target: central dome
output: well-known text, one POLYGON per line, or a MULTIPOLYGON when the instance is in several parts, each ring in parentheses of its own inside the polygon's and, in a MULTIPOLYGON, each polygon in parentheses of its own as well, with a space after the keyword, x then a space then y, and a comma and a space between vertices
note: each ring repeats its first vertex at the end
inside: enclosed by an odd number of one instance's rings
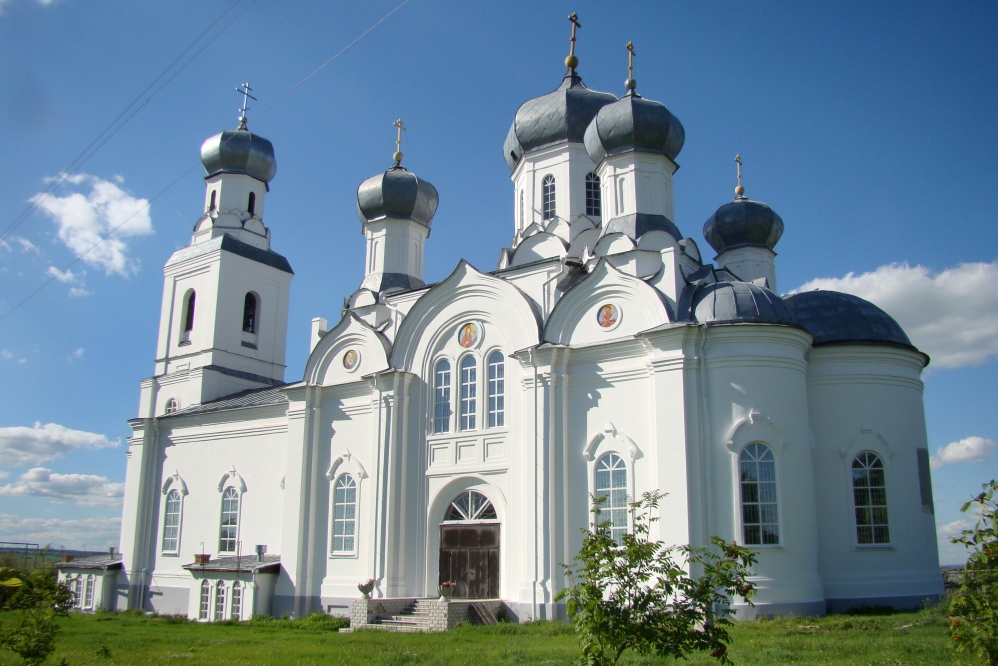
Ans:
POLYGON ((563 80, 560 86, 551 93, 529 100, 519 107, 504 143, 504 156, 510 168, 515 169, 524 153, 563 141, 582 143, 586 128, 601 108, 617 99, 614 95, 588 89, 573 69, 563 80))

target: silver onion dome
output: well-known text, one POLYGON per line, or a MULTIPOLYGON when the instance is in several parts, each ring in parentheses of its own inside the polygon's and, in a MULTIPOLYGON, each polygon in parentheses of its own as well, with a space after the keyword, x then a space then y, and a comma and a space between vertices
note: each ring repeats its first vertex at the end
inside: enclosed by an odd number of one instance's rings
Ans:
POLYGON ((718 254, 732 248, 752 245, 765 247, 772 250, 780 239, 784 230, 784 224, 781 218, 771 207, 764 203, 750 200, 743 196, 738 196, 735 200, 720 207, 704 224, 703 233, 705 238, 718 254))
POLYGON ((581 143, 588 125, 602 107, 616 100, 614 95, 588 89, 572 67, 557 89, 550 93, 527 101, 519 107, 504 143, 504 156, 510 169, 515 169, 524 153, 563 141, 581 143))
POLYGON ((688 302, 688 309, 681 308, 684 312, 680 319, 705 324, 759 323, 787 325, 797 325, 797 321, 785 302, 771 290, 753 283, 734 281, 719 281, 687 286, 692 292, 683 295, 684 306, 688 302))
POLYGON ((201 158, 207 178, 220 173, 234 173, 248 175, 268 184, 276 174, 276 161, 273 145, 269 140, 250 132, 242 122, 238 129, 224 131, 206 140, 201 147, 201 158))
POLYGON ((397 163, 387 171, 367 179, 359 186, 357 196, 357 207, 358 215, 362 223, 388 218, 403 219, 411 219, 425 226, 429 227, 438 205, 439 198, 436 188, 428 182, 418 178, 397 163))
POLYGON ((800 325, 814 336, 813 346, 836 344, 879 344, 913 349, 909 339, 900 326, 892 317, 875 305, 854 295, 822 290, 815 290, 786 295, 784 300, 800 325))
POLYGON ((631 89, 617 101, 602 107, 585 131, 584 141, 587 152, 592 160, 598 164, 603 158, 630 151, 644 152, 663 155, 674 161, 682 149, 685 141, 685 131, 682 124, 663 103, 643 98, 631 89))

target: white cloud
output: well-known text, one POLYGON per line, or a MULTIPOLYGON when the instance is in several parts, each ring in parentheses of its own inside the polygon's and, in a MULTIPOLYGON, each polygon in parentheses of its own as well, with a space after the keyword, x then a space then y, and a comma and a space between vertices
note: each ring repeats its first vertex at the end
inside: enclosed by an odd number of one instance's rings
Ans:
POLYGON ((994 452, 996 447, 996 441, 976 436, 972 436, 946 445, 937 450, 936 454, 931 457, 931 469, 938 469, 948 464, 963 463, 982 463, 988 460, 994 452))
POLYGON ((9 360, 13 358, 14 354, 8 350, 4 349, 0 351, 0 359, 5 360, 9 360))
POLYGON ((79 287, 71 287, 68 293, 70 297, 85 297, 93 294, 93 292, 87 290, 87 289, 79 287))
POLYGON ((51 545, 55 547, 80 548, 85 545, 90 549, 102 549, 112 545, 117 546, 120 535, 121 523, 120 517, 93 517, 80 519, 26 518, 9 514, 0 514, 0 531, 8 540, 51 545))
POLYGON ((75 284, 80 281, 81 276, 74 274, 71 270, 61 271, 54 266, 49 266, 46 272, 46 274, 65 284, 75 284))
POLYGON ((72 362, 83 358, 85 351, 85 349, 81 347, 76 349, 67 356, 67 361, 72 362))
POLYGON ((910 266, 906 263, 881 266, 874 271, 857 275, 850 273, 841 278, 818 278, 803 285, 795 291, 826 289, 849 293, 871 301, 896 319, 908 335, 913 344, 931 357, 933 366, 939 368, 954 368, 979 365, 998 356, 998 288, 998 260, 990 263, 964 263, 937 273, 923 266, 910 266))
POLYGON ((944 525, 937 525, 937 534, 941 537, 956 537, 961 535, 964 530, 972 529, 975 526, 973 522, 961 519, 959 519, 944 525))
POLYGON ((0 486, 0 496, 24 496, 41 497, 62 502, 71 501, 84 506, 121 507, 125 483, 113 483, 103 476, 79 474, 59 474, 41 466, 29 470, 14 482, 0 486))
POLYGON ((43 462, 54 459, 72 450, 83 448, 92 450, 120 446, 120 440, 111 440, 100 434, 66 428, 60 425, 51 423, 43 425, 36 422, 33 427, 17 426, 0 428, 0 465, 17 466, 37 465, 43 462))
MULTIPOLYGON (((46 7, 50 6, 56 2, 56 0, 35 0, 36 4, 46 7)), ((15 0, 0 0, 0 15, 3 15, 5 6, 12 3, 15 0)))
POLYGON ((129 256, 128 238, 154 233, 147 200, 133 197, 119 187, 116 183, 85 174, 78 174, 64 178, 64 183, 75 186, 89 187, 89 193, 72 192, 63 197, 38 193, 31 200, 55 222, 59 239, 88 265, 102 269, 109 275, 116 273, 126 278, 138 271, 138 262, 129 256), (112 236, 106 237, 115 229, 112 236))

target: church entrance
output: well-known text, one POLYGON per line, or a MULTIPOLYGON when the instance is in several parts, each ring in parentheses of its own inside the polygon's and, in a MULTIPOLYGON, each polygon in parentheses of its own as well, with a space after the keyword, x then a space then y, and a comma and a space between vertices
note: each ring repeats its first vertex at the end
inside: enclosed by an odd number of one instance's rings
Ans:
POLYGON ((440 527, 439 582, 450 581, 456 585, 453 597, 471 599, 494 599, 499 597, 499 551, 500 527, 495 510, 490 501, 481 493, 472 490, 461 493, 451 504, 440 527))

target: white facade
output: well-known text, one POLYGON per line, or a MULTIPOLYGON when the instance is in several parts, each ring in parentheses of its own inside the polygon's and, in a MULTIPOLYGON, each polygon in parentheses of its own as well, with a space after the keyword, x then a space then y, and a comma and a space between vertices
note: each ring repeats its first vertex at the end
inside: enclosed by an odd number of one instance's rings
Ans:
POLYGON ((434 597, 441 578, 451 577, 467 595, 498 597, 519 620, 563 616, 554 598, 590 520, 589 494, 665 492, 654 536, 669 543, 703 545, 713 534, 757 550, 755 609, 736 603, 741 615, 822 612, 866 604, 912 606, 943 591, 936 550, 920 374, 928 359, 911 346, 888 340, 818 340, 775 294, 775 253, 729 261, 726 271, 703 265, 695 242, 666 230, 613 220, 637 213, 673 221, 673 158, 624 151, 594 164, 577 139, 527 151, 513 170, 514 238, 490 274, 461 261, 447 279, 431 286, 376 291, 385 273, 422 279, 422 251, 430 226, 398 215, 364 223, 368 246, 367 277, 337 324, 313 320, 312 350, 302 378, 283 383, 290 265, 272 251, 262 215, 267 182, 225 171, 207 178, 206 209, 191 242, 167 263, 155 375, 144 381, 129 449, 118 586, 123 605, 204 619, 202 584, 207 581, 211 603, 231 604, 233 582, 244 584, 240 617, 255 613, 303 615, 317 609, 346 615, 360 581, 375 579, 374 597, 434 597), (769 306, 771 315, 723 309, 725 289, 769 306), (586 216, 585 178, 592 172, 601 176, 602 214, 586 216), (375 253, 376 241, 395 238, 417 249, 395 257, 375 253), (557 184, 555 216, 543 219, 543 181, 551 175, 557 184), (253 331, 245 331, 246 293, 257 299, 253 331), (191 291, 197 294, 193 327, 185 312, 191 291), (253 191, 256 213, 237 207, 253 191), (740 260, 761 264, 742 276, 740 260), (202 552, 212 556, 205 566, 191 564, 202 552))

